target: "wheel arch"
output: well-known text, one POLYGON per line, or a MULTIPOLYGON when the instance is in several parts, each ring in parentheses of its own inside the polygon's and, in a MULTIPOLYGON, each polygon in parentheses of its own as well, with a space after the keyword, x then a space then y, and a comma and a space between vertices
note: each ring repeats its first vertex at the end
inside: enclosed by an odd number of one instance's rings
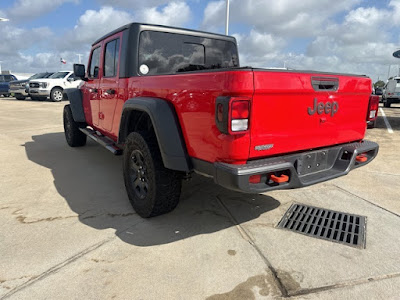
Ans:
POLYGON ((60 91, 64 91, 64 88, 58 85, 57 85, 53 87, 52 88, 50 92, 51 93, 54 89, 58 88, 62 90, 60 91))
POLYGON ((150 120, 155 133, 163 161, 165 167, 172 170, 189 172, 192 169, 178 118, 173 105, 164 99, 149 97, 138 97, 127 100, 123 107, 118 137, 118 144, 124 144, 125 140, 129 133, 135 131, 132 127, 132 124, 138 124, 139 118, 143 117, 143 113, 147 114, 150 120))

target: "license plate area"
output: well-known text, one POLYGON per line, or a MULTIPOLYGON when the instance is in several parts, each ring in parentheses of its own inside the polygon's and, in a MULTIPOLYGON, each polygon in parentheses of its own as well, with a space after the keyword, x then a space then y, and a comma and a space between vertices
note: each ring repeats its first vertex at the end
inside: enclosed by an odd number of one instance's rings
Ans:
POLYGON ((322 171, 328 168, 328 153, 327 149, 322 151, 318 151, 305 154, 300 157, 297 161, 297 171, 299 175, 305 175, 322 171))

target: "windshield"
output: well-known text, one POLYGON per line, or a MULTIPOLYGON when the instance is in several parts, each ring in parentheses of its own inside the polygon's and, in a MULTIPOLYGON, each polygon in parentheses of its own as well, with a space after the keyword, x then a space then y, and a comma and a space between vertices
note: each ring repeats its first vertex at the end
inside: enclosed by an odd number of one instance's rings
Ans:
POLYGON ((36 74, 35 74, 28 78, 28 80, 43 78, 46 74, 47 73, 38 73, 36 74))
POLYGON ((48 78, 58 79, 60 78, 64 78, 67 74, 68 76, 69 72, 57 72, 55 73, 49 77, 48 78))

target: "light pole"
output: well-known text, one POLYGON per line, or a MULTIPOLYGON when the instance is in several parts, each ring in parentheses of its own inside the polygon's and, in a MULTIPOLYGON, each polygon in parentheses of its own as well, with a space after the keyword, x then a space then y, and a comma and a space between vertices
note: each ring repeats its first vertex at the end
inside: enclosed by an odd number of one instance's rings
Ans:
POLYGON ((2 74, 2 66, 1 65, 2 61, 0 61, 0 74, 2 74))
POLYGON ((229 29, 229 8, 230 4, 229 0, 226 0, 226 21, 225 34, 228 35, 229 29))
POLYGON ((78 56, 79 64, 81 64, 81 57, 84 55, 82 54, 75 54, 78 56))

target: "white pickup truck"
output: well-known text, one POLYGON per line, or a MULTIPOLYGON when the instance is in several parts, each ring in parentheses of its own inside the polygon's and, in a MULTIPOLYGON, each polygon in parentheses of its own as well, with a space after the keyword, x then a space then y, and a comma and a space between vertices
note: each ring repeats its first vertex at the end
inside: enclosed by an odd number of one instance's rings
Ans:
POLYGON ((400 77, 395 77, 393 78, 388 80, 387 84, 385 86, 384 91, 382 97, 382 101, 385 107, 389 108, 390 107, 392 103, 400 103, 400 77))
POLYGON ((48 96, 52 101, 57 102, 63 100, 63 90, 67 88, 78 88, 83 81, 79 78, 75 77, 74 73, 71 71, 61 71, 55 73, 49 77, 44 79, 31 80, 29 84, 29 93, 33 99, 42 100, 46 100, 48 96))

